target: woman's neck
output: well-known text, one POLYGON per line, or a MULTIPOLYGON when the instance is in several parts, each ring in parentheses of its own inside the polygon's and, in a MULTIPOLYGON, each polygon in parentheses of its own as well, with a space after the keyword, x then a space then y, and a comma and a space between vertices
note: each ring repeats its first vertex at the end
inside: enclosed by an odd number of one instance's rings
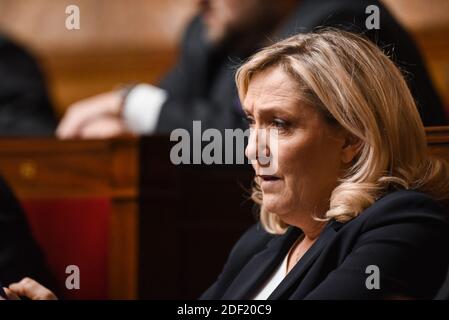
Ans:
POLYGON ((319 237, 327 222, 315 221, 315 220, 306 226, 299 226, 303 232, 296 242, 293 245, 288 254, 287 261, 287 266, 286 275, 295 266, 302 257, 312 246, 319 237))

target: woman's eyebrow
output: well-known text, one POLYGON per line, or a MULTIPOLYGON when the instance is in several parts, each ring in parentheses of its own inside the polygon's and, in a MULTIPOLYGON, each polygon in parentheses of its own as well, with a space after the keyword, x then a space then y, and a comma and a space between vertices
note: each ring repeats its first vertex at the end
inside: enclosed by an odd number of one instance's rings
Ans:
POLYGON ((271 114, 276 113, 291 117, 297 117, 302 116, 303 112, 303 111, 298 109, 294 112, 288 111, 284 108, 275 104, 265 104, 267 105, 260 106, 257 110, 259 115, 271 114))

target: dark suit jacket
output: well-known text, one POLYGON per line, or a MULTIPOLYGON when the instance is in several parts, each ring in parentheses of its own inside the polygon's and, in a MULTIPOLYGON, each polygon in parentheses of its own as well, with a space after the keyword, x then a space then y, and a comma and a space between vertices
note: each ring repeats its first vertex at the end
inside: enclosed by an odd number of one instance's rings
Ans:
MULTIPOLYGON (((242 119, 242 113, 234 81, 234 72, 237 66, 260 47, 245 53, 237 53, 230 50, 211 48, 205 39, 205 28, 200 18, 196 18, 189 26, 183 38, 181 54, 177 65, 161 82, 160 86, 168 91, 170 97, 162 109, 157 129, 160 132, 169 132, 176 128, 191 129, 193 120, 201 120, 203 128, 246 128, 246 124, 242 119)), ((280 30, 276 39, 280 39, 299 32, 309 32, 320 26, 328 26, 342 28, 359 33, 364 33, 374 42, 392 54, 392 58, 405 71, 409 86, 418 103, 421 116, 426 126, 441 125, 447 123, 441 101, 433 87, 418 50, 410 37, 380 2, 373 0, 302 0, 295 11, 280 30), (376 4, 380 9, 380 30, 366 32, 365 21, 368 16, 365 12, 366 6, 376 4)))
POLYGON ((42 253, 37 244, 33 238, 24 213, 15 197, 3 179, 0 176, 0 282, 5 285, 18 281, 25 277, 31 277, 48 287, 52 289, 54 284, 49 273, 42 253))
MULTIPOLYGON (((325 227, 318 239, 299 261, 268 299, 377 299, 403 296, 424 299, 432 299, 443 283, 448 269, 449 259, 449 225, 445 210, 429 197, 419 192, 402 190, 389 193, 364 211, 356 218, 344 224, 331 220, 325 227), (380 289, 366 289, 366 279, 371 273, 366 274, 366 268, 371 265, 378 266, 380 273, 380 289)), ((234 247, 217 281, 202 295, 201 299, 251 299, 281 262, 301 232, 298 228, 290 227, 284 235, 276 236, 267 233, 257 224, 244 234, 234 247)))
POLYGON ((23 49, 6 38, 0 35, 0 136, 43 136, 53 135, 57 123, 55 115, 47 93, 44 79, 41 72, 32 56, 23 49))

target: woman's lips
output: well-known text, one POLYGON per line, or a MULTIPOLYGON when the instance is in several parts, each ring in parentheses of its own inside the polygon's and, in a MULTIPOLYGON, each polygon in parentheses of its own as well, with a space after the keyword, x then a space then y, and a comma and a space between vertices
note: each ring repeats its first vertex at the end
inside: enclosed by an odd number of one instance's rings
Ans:
POLYGON ((258 178, 259 176, 261 182, 260 185, 262 189, 262 191, 266 192, 272 190, 278 186, 281 182, 281 180, 279 177, 271 175, 258 175, 258 178))
POLYGON ((272 181, 279 180, 280 178, 276 176, 272 175, 257 175, 264 181, 272 181))

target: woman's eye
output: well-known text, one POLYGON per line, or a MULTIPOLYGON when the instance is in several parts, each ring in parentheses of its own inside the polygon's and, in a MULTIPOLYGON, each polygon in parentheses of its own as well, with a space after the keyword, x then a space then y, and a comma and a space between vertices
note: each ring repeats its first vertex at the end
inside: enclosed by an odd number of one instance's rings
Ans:
POLYGON ((248 116, 244 116, 243 118, 248 124, 250 126, 254 125, 254 119, 252 117, 248 116))
POLYGON ((274 126, 279 129, 286 129, 287 127, 287 122, 283 120, 279 119, 274 119, 273 122, 274 126))

